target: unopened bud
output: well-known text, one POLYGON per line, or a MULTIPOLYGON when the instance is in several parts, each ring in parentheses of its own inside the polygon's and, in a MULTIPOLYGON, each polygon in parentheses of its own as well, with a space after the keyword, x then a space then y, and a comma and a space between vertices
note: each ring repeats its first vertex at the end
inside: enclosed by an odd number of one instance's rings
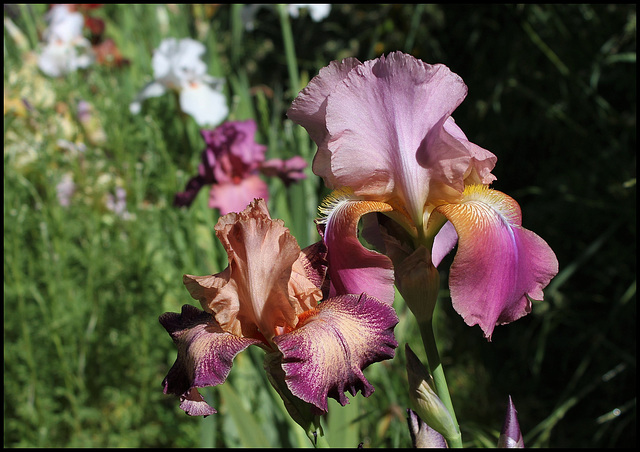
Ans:
POLYGON ((524 443, 517 417, 517 412, 510 396, 509 397, 507 411, 503 427, 497 445, 498 448, 524 448, 524 443))
POLYGON ((443 436, 425 423, 413 410, 407 409, 408 416, 407 420, 412 442, 413 448, 447 448, 448 446, 443 436))
POLYGON ((409 385, 409 391, 411 403, 414 410, 420 418, 424 420, 428 426, 444 436, 447 441, 460 437, 460 433, 448 410, 435 391, 432 377, 420 361, 407 344, 405 347, 406 357, 406 363, 409 385))

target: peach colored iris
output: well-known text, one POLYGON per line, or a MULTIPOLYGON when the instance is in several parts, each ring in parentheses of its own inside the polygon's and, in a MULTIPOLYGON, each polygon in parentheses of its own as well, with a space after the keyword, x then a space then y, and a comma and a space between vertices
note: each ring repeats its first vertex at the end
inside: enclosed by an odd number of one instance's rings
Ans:
POLYGON ((182 409, 192 415, 205 415, 215 413, 198 392, 197 388, 221 384, 227 379, 235 355, 251 345, 257 345, 267 351, 266 366, 272 383, 281 394, 283 389, 321 412, 327 412, 327 397, 334 397, 344 405, 349 402, 344 393, 348 389, 353 396, 359 389, 366 397, 374 390, 361 371, 371 363, 393 357, 397 344, 392 334, 398 317, 389 305, 365 293, 338 293, 328 298, 323 296, 326 267, 326 247, 319 242, 302 250, 281 220, 271 219, 264 200, 256 199, 241 213, 230 213, 220 218, 214 230, 229 256, 229 266, 219 274, 203 276, 184 275, 184 282, 192 297, 200 302, 203 310, 185 304, 181 313, 166 313, 159 319, 178 347, 178 357, 164 381, 164 392, 180 396, 182 409))

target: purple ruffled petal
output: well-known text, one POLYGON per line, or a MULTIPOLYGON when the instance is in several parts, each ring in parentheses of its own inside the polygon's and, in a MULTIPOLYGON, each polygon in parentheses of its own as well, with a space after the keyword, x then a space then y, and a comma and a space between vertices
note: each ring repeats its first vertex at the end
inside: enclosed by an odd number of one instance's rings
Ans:
POLYGON ((234 357, 250 345, 261 343, 254 339, 237 337, 222 330, 211 314, 200 310, 190 305, 184 305, 180 314, 169 312, 160 316, 159 321, 171 336, 178 349, 178 355, 174 364, 163 381, 164 394, 174 394, 180 396, 181 403, 180 407, 190 415, 208 415, 217 411, 209 406, 198 392, 196 388, 219 385, 225 381, 230 371, 234 357))
POLYGON ((393 334, 393 329, 398 321, 395 311, 389 306, 363 293, 361 296, 345 295, 331 298, 321 303, 317 310, 307 312, 296 329, 274 338, 275 343, 282 354, 282 368, 285 372, 287 384, 293 395, 316 406, 323 411, 327 412, 327 396, 337 400, 343 405, 349 403, 344 391, 349 391, 353 397, 360 390, 366 398, 375 390, 366 379, 362 370, 372 363, 393 358, 397 344, 393 334))
MULTIPOLYGON (((287 116, 293 121, 305 128, 314 142, 318 145, 318 152, 313 163, 314 174, 318 165, 324 168, 326 159, 330 159, 330 154, 327 148, 327 143, 329 136, 326 125, 326 116, 327 98, 339 82, 344 79, 353 68, 362 64, 355 58, 348 58, 341 61, 333 61, 326 67, 321 69, 318 75, 312 79, 308 85, 298 95, 287 112, 287 116)), ((329 184, 329 188, 336 188, 329 184)))

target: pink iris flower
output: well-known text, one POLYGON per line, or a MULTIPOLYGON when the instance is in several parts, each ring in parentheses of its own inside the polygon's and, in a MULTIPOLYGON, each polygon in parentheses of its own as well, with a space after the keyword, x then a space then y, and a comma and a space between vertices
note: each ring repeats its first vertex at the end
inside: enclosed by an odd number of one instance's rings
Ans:
POLYGON ((172 337, 178 349, 177 359, 163 382, 165 393, 179 395, 181 402, 180 407, 190 415, 208 415, 216 412, 202 397, 197 388, 222 384, 228 376, 235 356, 251 345, 257 345, 266 351, 265 364, 270 380, 280 394, 289 392, 298 399, 308 403, 317 415, 327 411, 327 397, 333 397, 343 405, 348 403, 345 390, 354 395, 359 391, 368 397, 374 390, 361 371, 370 364, 393 357, 397 344, 392 331, 399 319, 391 306, 367 294, 339 294, 328 298, 323 293, 326 269, 326 247, 321 241, 302 250, 281 220, 271 219, 264 200, 256 199, 243 211, 222 216, 215 227, 217 236, 224 246, 229 258, 229 266, 219 274, 204 276, 184 275, 184 282, 192 297, 200 302, 203 310, 184 304, 181 313, 164 313, 159 320, 172 337))
POLYGON ((297 156, 287 160, 275 159, 265 161, 266 146, 255 142, 256 124, 252 119, 244 121, 229 121, 212 130, 204 129, 201 133, 206 143, 198 170, 198 174, 189 180, 184 191, 175 195, 174 205, 182 207, 191 205, 203 185, 211 185, 209 196, 209 207, 219 209, 221 214, 241 211, 255 198, 269 199, 267 183, 261 179, 260 174, 279 177, 288 185, 305 177, 304 173, 307 163, 302 157, 297 156))
MULTIPOLYGON (((305 128, 319 148, 312 164, 314 173, 322 177, 327 187, 339 190, 325 210, 324 240, 327 245, 331 281, 350 293, 357 293, 360 287, 385 286, 387 280, 394 278, 394 267, 388 256, 363 248, 356 236, 360 217, 369 212, 384 212, 381 231, 383 252, 393 258, 399 252, 424 266, 425 284, 437 284, 437 277, 430 277, 441 260, 458 243, 458 248, 449 274, 449 285, 453 306, 469 326, 479 325, 489 341, 495 326, 513 321, 531 312, 531 300, 542 300, 542 291, 559 269, 554 253, 542 238, 522 227, 521 212, 517 202, 502 192, 489 188, 495 177, 491 172, 497 159, 492 153, 470 142, 451 116, 466 96, 467 87, 461 78, 444 65, 430 65, 400 51, 362 63, 354 58, 334 62, 320 71, 294 101, 288 112, 288 117, 305 128)), ((395 268, 395 276, 401 284, 406 269, 395 268)), ((407 271, 419 268, 412 264, 407 271)))

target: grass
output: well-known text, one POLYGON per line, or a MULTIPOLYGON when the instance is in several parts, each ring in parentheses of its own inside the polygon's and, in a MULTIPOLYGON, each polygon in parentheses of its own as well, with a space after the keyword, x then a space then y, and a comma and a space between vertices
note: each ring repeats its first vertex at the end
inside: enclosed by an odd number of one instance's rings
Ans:
MULTIPOLYGON (((5 26, 4 211, 4 447, 249 447, 258 446, 309 447, 309 441, 289 418, 262 371, 262 352, 257 349, 238 355, 227 383, 206 393, 220 413, 200 420, 183 415, 175 398, 162 395, 161 381, 175 359, 175 347, 156 318, 193 301, 182 285, 182 274, 212 274, 226 267, 226 257, 212 231, 219 214, 207 207, 206 188, 190 209, 175 209, 170 203, 196 169, 204 144, 194 121, 178 116, 176 102, 170 95, 146 101, 141 115, 130 115, 127 105, 151 77, 151 53, 163 37, 192 37, 206 43, 209 74, 225 77, 232 119, 255 119, 259 126, 258 140, 268 146, 268 157, 314 156, 314 144, 284 114, 299 89, 330 61, 354 55, 363 61, 393 50, 404 50, 427 62, 447 64, 466 81, 470 93, 454 116, 470 139, 498 155, 495 187, 512 195, 522 206, 525 226, 544 237, 558 255, 561 270, 528 317, 496 329, 491 344, 483 340, 478 328, 468 328, 452 309, 444 289, 437 311, 436 335, 466 446, 495 446, 509 394, 514 398, 527 447, 634 447, 636 426, 636 220, 635 197, 636 138, 636 5, 481 5, 470 9, 459 5, 333 5, 330 17, 315 24, 308 15, 289 19, 294 47, 289 46, 276 10, 260 9, 253 33, 243 29, 239 5, 105 5, 92 13, 106 20, 106 31, 131 63, 123 68, 94 67, 54 80, 39 73, 28 53, 37 50, 46 5, 5 5, 5 13, 27 38, 24 44, 15 41, 5 26), (106 137, 103 141, 74 118, 79 100, 89 100, 106 137), (105 209, 105 198, 119 186, 127 189, 128 221, 105 209), (55 188, 65 174, 71 174, 78 188, 68 209, 59 204, 55 188), (24 97, 33 109, 19 106, 24 97)), ((408 404, 403 346, 406 341, 423 358, 417 326, 398 297, 397 357, 370 367, 364 372, 377 390, 370 398, 354 397, 346 408, 332 404, 324 427, 332 446, 405 447, 411 445, 405 421, 408 404)), ((290 188, 270 180, 271 216, 283 219, 303 247, 318 239, 311 221, 326 190, 309 169, 307 181, 290 188)))

